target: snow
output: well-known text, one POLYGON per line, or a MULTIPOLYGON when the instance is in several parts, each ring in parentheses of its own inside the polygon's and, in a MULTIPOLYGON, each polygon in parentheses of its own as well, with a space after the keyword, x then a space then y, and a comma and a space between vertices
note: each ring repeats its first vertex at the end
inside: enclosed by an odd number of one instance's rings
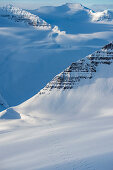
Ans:
POLYGON ((36 16, 22 9, 15 7, 12 5, 8 5, 8 6, 0 8, 0 15, 3 17, 9 17, 11 19, 15 20, 17 22, 24 21, 22 22, 27 22, 28 24, 33 26, 37 28, 38 29, 51 29, 51 26, 46 22, 38 17, 39 16, 36 16))
MULTIPOLYGON (((2 64, 0 71, 0 90, 3 97, 10 107, 15 106, 27 100, 32 97, 44 87, 47 83, 53 79, 53 77, 59 73, 71 64, 79 59, 84 57, 98 49, 102 46, 106 44, 113 39, 112 24, 103 24, 99 23, 97 24, 90 22, 89 24, 84 21, 84 13, 82 21, 78 20, 76 16, 76 18, 78 23, 60 18, 58 19, 60 20, 54 19, 55 24, 51 24, 52 19, 50 19, 51 29, 47 30, 48 29, 36 29, 36 27, 30 25, 23 21, 17 22, 13 19, 5 17, 0 16, 0 57, 1 55, 0 61, 2 64), (61 25, 64 27, 61 30, 61 25), (71 24, 73 26, 70 28, 71 24)), ((24 10, 15 7, 11 7, 11 11, 13 8, 13 12, 9 12, 9 7, 3 9, 7 9, 9 13, 16 15, 17 19, 19 14, 24 17, 24 16, 29 18, 33 14, 28 13, 24 10)), ((35 19, 39 16, 33 15, 35 19)), ((49 16, 46 14, 47 18, 49 16)), ((63 11, 61 6, 62 13, 63 11)))
POLYGON ((99 12, 96 12, 80 4, 75 3, 68 3, 61 6, 53 7, 49 6, 45 7, 41 7, 38 9, 29 11, 32 13, 39 16, 45 20, 52 25, 57 25, 61 31, 65 30, 68 34, 85 33, 95 32, 95 30, 105 26, 105 25, 102 24, 112 24, 113 22, 113 11, 111 10, 107 10, 99 12), (98 24, 101 23, 102 25, 98 24))
MULTIPOLYGON (((88 169, 105 170, 109 169, 112 170, 113 164, 112 158, 113 156, 113 117, 108 113, 110 108, 112 113, 113 108, 112 104, 113 96, 113 78, 108 78, 104 79, 100 78, 89 85, 79 87, 79 89, 71 91, 67 93, 63 93, 59 94, 59 92, 52 93, 51 95, 40 97, 36 97, 20 106, 15 110, 21 111, 25 115, 29 117, 29 119, 19 120, 15 122, 2 121, 0 126, 1 130, 0 151, 1 151, 0 158, 0 164, 3 169, 30 169, 49 170, 64 169, 69 170, 77 169, 81 170, 88 169), (104 116, 106 113, 106 117, 104 116)), ((107 68, 106 71, 111 71, 111 68, 107 68)))
POLYGON ((92 21, 106 21, 104 20, 108 21, 112 21, 113 19, 113 11, 111 10, 112 11, 108 10, 103 10, 105 11, 93 13, 91 12, 92 17, 92 21))
POLYGON ((112 22, 108 24, 90 20, 89 15, 90 10, 78 4, 67 4, 60 7, 43 7, 43 12, 40 12, 32 14, 23 10, 13 7, 13 14, 17 16, 22 14, 25 18, 32 16, 31 20, 38 17, 36 14, 39 14, 39 18, 51 25, 51 29, 37 29, 34 26, 22 21, 18 22, 11 18, 0 16, 0 92, 0 108, 2 112, 0 112, 0 170, 35 170, 109 170, 113 170, 113 103, 113 52, 112 43, 108 44, 113 38, 112 22), (72 88, 65 89, 64 83, 62 88, 57 88, 57 83, 63 79, 56 79, 63 75, 64 77, 62 82, 68 84, 71 78, 80 77, 80 81, 71 83, 72 88), (48 87, 52 83, 51 79, 56 87, 51 89, 48 87), (75 17, 71 20, 66 20, 65 15, 69 17, 75 17), (107 44, 103 49, 99 47, 107 44), (58 10, 55 15, 54 10, 58 10), (72 26, 70 30, 70 22, 72 26), (92 70, 92 62, 94 67, 92 70), (75 66, 77 62, 77 69, 75 66), (65 71, 71 71, 68 73, 65 71))
MULTIPOLYGON (((1 121, 1 127, 0 125, 1 132, 0 151, 1 149, 0 161, 2 169, 28 169, 51 170, 64 169, 69 170, 77 169, 82 170, 87 169, 94 170, 105 170, 109 169, 112 170, 113 164, 112 160, 113 152, 113 107, 112 103, 113 99, 113 63, 109 64, 111 65, 99 64, 96 72, 92 79, 83 80, 78 84, 80 85, 70 90, 62 90, 54 89, 49 92, 50 93, 38 94, 32 98, 18 106, 12 108, 16 113, 20 114, 21 119, 17 120, 8 121, 7 119, 1 121)), ((100 57, 101 57, 109 52, 111 53, 113 51, 111 49, 105 50, 109 46, 105 46, 100 52, 100 57)), ((7 116, 7 111, 2 112, 2 114, 7 116)), ((92 55, 96 57, 97 51, 92 55)), ((107 57, 110 58, 109 54, 107 57)), ((91 55, 87 57, 92 57, 91 55)))

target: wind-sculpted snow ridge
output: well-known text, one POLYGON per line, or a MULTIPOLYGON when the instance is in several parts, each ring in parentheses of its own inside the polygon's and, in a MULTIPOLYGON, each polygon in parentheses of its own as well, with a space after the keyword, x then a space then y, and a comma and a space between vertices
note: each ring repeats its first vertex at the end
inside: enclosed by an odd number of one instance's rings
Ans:
POLYGON ((17 22, 24 22, 37 28, 44 29, 51 29, 51 25, 49 24, 48 23, 37 16, 33 14, 31 14, 31 13, 19 8, 13 6, 13 5, 9 5, 0 9, 0 15, 3 17, 8 17, 8 18, 17 22))
POLYGON ((111 43, 107 45, 100 50, 99 50, 88 56, 74 63, 73 63, 66 69, 55 77, 51 82, 47 84, 45 88, 41 90, 39 94, 43 94, 43 93, 51 91, 53 89, 63 89, 63 90, 76 88, 82 80, 92 79, 96 73, 97 71, 98 66, 102 64, 105 65, 110 65, 113 61, 113 43, 111 43))

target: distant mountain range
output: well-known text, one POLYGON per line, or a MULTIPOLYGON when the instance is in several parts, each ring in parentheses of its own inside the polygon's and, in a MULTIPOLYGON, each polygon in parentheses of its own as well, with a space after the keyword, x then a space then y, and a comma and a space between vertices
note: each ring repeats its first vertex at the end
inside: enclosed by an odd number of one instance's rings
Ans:
POLYGON ((96 12, 80 4, 79 4, 68 3, 61 6, 56 7, 50 6, 42 7, 38 9, 30 11, 32 13, 39 16, 45 20, 49 23, 53 25, 57 25, 61 30, 65 30, 68 33, 74 33, 81 32, 81 33, 85 32, 90 29, 92 29, 91 23, 93 23, 112 22, 113 18, 113 11, 111 10, 107 10, 100 12, 96 12), (82 26, 83 28, 84 26, 84 32, 83 30, 82 26))
POLYGON ((32 9, 32 13, 39 14, 40 16, 44 16, 45 13, 46 17, 50 16, 52 12, 53 16, 52 14, 51 18, 54 16, 62 18, 71 17, 73 20, 75 16, 75 20, 77 15, 79 22, 81 18, 93 21, 101 21, 105 20, 109 21, 113 20, 113 11, 111 10, 107 10, 99 12, 96 12, 86 7, 81 4, 73 3, 66 3, 68 4, 63 4, 65 5, 55 7, 51 6, 40 7, 39 9, 33 10, 32 9), (84 17, 86 16, 87 18, 84 17))

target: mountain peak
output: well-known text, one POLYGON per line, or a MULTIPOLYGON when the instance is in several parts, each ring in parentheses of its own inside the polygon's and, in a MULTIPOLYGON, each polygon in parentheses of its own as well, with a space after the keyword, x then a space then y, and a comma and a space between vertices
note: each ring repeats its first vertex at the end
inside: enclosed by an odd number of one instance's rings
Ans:
POLYGON ((76 11, 77 10, 83 10, 87 9, 88 11, 88 8, 87 8, 81 4, 79 3, 67 3, 64 5, 68 7, 68 8, 76 11))
POLYGON ((68 13, 69 14, 73 14, 77 12, 78 11, 85 11, 89 12, 90 10, 90 9, 86 7, 79 3, 67 3, 61 6, 58 7, 61 9, 63 10, 61 11, 68 13))
POLYGON ((80 8, 84 7, 82 4, 78 3, 66 3, 65 5, 69 7, 73 7, 80 8))
POLYGON ((112 42, 108 44, 103 47, 104 50, 113 50, 113 40, 112 42))
POLYGON ((92 17, 92 21, 112 21, 113 17, 113 11, 111 10, 103 10, 105 11, 97 12, 91 12, 92 17))

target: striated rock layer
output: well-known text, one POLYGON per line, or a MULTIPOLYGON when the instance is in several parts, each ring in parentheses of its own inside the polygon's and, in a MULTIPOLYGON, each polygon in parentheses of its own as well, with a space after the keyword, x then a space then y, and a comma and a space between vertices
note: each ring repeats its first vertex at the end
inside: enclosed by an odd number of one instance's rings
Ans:
POLYGON ((26 11, 22 9, 14 7, 13 5, 8 5, 8 6, 1 8, 0 9, 0 16, 9 18, 10 19, 15 21, 16 22, 24 22, 28 24, 29 25, 34 26, 38 28, 49 29, 51 29, 51 25, 49 24, 48 23, 37 16, 26 11))
POLYGON ((71 89, 79 85, 79 84, 81 80, 92 79, 93 77, 96 73, 97 69, 100 64, 106 65, 110 65, 113 61, 113 43, 111 43, 107 45, 100 50, 99 50, 88 56, 74 63, 73 63, 67 68, 62 72, 53 78, 53 80, 46 85, 40 92, 39 94, 43 94, 43 93, 51 91, 53 89, 71 89))

